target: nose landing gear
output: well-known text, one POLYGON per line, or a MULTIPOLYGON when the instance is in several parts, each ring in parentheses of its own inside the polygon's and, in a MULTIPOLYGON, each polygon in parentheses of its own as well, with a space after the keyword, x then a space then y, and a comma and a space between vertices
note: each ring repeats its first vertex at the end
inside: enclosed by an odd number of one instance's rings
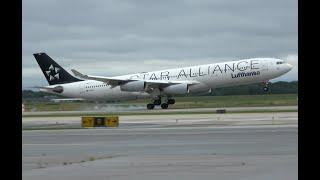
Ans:
POLYGON ((267 81, 265 81, 264 84, 263 91, 265 92, 269 91, 269 87, 268 86, 269 82, 267 81))

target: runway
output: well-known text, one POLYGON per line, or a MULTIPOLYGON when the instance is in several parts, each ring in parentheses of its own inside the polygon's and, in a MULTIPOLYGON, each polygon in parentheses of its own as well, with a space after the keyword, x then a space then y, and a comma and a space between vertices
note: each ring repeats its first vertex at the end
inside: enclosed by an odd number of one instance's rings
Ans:
POLYGON ((79 111, 46 111, 24 112, 23 111, 22 116, 26 117, 29 116, 53 116, 80 115, 88 115, 88 114, 92 115, 104 113, 115 113, 122 114, 122 115, 126 113, 132 114, 139 113, 147 114, 162 113, 184 113, 188 112, 199 113, 212 113, 216 112, 216 110, 220 109, 224 109, 228 112, 240 112, 253 111, 251 112, 258 111, 262 112, 265 111, 296 111, 298 110, 298 106, 275 106, 253 107, 232 107, 210 108, 196 108, 174 109, 168 109, 164 110, 159 107, 154 108, 156 109, 151 110, 147 110, 145 106, 139 106, 139 108, 135 107, 119 108, 114 105, 110 105, 105 108, 101 110, 79 111))
MULTIPOLYGON (((297 124, 298 118, 298 112, 275 112, 253 113, 254 111, 250 113, 238 112, 240 113, 229 113, 223 114, 209 113, 206 111, 205 113, 201 113, 205 108, 200 109, 189 109, 189 112, 194 111, 194 114, 186 114, 183 112, 179 112, 175 114, 166 114, 167 110, 162 114, 142 114, 120 115, 120 127, 134 126, 141 127, 141 126, 148 127, 153 127, 173 125, 180 125, 178 126, 189 125, 195 126, 202 125, 216 126, 245 125, 264 125, 297 124)), ((59 116, 38 116, 40 115, 32 116, 22 116, 22 124, 23 130, 39 129, 70 128, 81 128, 80 122, 82 117, 78 115, 62 114, 66 112, 59 112, 59 116)), ((273 109, 266 107, 263 109, 259 107, 263 110, 283 110, 278 107, 274 107, 273 109)), ((259 108, 250 108, 251 111, 259 108)), ((290 107, 291 109, 296 107, 290 107)), ((214 110, 210 111, 214 113, 214 110)))
MULTIPOLYGON (((30 130, 23 131, 23 160, 22 164, 23 170, 23 179, 62 179, 78 180, 95 179, 117 179, 121 180, 128 179, 213 179, 269 179, 297 179, 298 162, 297 155, 298 150, 297 123, 297 111, 288 113, 248 113, 213 115, 203 114, 191 115, 168 115, 120 116, 120 124, 119 128, 95 129, 30 130)), ((62 124, 71 124, 75 127, 79 120, 75 117, 62 117, 43 120, 23 118, 23 122, 29 125, 42 125, 55 120, 62 124)))

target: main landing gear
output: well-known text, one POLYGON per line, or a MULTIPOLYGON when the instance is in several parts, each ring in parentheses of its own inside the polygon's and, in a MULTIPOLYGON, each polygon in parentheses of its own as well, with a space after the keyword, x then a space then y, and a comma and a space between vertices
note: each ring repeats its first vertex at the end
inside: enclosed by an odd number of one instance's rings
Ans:
POLYGON ((171 104, 175 104, 175 99, 170 98, 166 100, 168 101, 167 102, 161 103, 161 97, 158 97, 158 99, 156 99, 152 102, 154 103, 151 103, 147 104, 147 109, 151 110, 152 108, 153 110, 156 105, 160 105, 162 109, 167 109, 170 103, 171 104))

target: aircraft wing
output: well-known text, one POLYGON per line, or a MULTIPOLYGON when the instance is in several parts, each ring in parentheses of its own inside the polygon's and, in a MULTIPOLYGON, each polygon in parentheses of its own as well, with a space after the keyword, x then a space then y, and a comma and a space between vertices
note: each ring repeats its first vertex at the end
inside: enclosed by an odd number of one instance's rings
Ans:
POLYGON ((43 89, 46 89, 51 90, 56 88, 53 86, 34 86, 29 88, 43 89))
POLYGON ((53 86, 35 86, 30 88, 36 88, 40 90, 40 91, 49 92, 54 92, 61 93, 63 91, 63 87, 59 86, 61 85, 55 86, 51 85, 53 86))
POLYGON ((131 81, 143 81, 147 83, 148 87, 155 87, 153 88, 165 87, 176 84, 197 84, 200 82, 196 81, 178 81, 160 80, 150 80, 132 79, 125 79, 109 77, 97 76, 85 75, 73 69, 71 70, 74 74, 74 75, 83 79, 95 80, 99 81, 104 82, 114 87, 131 81))

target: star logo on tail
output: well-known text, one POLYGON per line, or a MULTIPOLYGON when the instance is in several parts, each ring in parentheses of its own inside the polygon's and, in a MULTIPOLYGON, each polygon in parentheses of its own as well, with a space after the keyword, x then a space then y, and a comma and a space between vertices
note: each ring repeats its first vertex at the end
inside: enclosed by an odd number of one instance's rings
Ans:
POLYGON ((46 72, 47 76, 48 76, 50 81, 57 79, 61 78, 59 76, 59 74, 60 68, 56 67, 55 67, 51 64, 46 72))

